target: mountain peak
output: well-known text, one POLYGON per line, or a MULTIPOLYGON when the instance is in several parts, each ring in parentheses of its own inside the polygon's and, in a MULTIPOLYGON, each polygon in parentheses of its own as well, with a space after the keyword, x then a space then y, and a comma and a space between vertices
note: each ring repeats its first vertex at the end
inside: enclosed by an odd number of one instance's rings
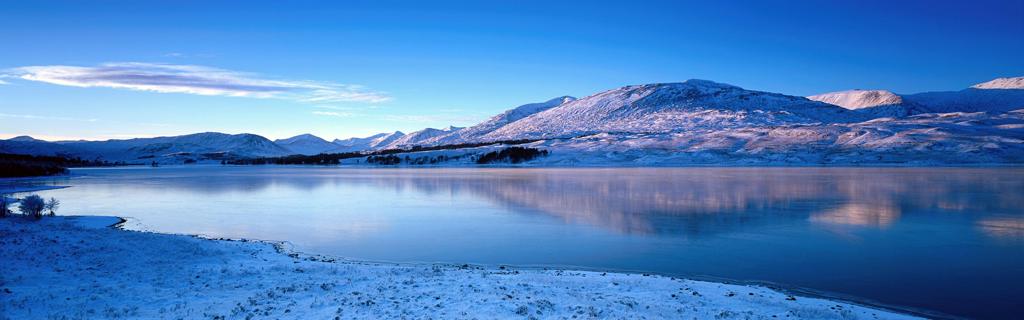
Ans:
POLYGON ((21 135, 23 136, 12 137, 14 138, 7 139, 7 141, 14 141, 33 142, 40 142, 44 140, 42 140, 36 139, 30 136, 26 135, 21 135))
POLYGON ((302 141, 307 141, 322 142, 327 143, 327 141, 319 137, 312 134, 306 133, 307 134, 302 134, 287 138, 274 140, 275 143, 281 143, 288 144, 297 142, 302 141))
POLYGON ((893 105, 902 103, 903 99, 898 95, 886 90, 869 90, 856 89, 850 90, 826 93, 807 97, 808 99, 839 106, 847 109, 854 110, 884 105, 893 105))
POLYGON ((977 84, 971 87, 975 89, 1024 89, 1024 77, 1002 77, 986 82, 977 84))

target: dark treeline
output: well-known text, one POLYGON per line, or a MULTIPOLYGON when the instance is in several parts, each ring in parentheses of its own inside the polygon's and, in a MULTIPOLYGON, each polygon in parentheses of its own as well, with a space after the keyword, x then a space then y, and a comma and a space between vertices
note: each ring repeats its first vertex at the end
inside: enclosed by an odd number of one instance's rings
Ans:
POLYGON ((548 156, 548 150, 541 150, 533 148, 515 147, 510 147, 499 151, 490 152, 483 155, 476 160, 476 164, 503 163, 512 163, 514 164, 528 161, 541 156, 548 156))
POLYGON ((80 158, 68 158, 56 156, 38 156, 0 153, 0 177, 19 177, 42 176, 63 174, 67 173, 67 167, 88 167, 124 165, 124 162, 115 162, 91 160, 84 160, 80 158))
MULTIPOLYGON (((341 160, 346 159, 368 157, 367 160, 383 161, 377 164, 399 164, 404 159, 400 158, 397 163, 382 163, 394 160, 390 158, 374 158, 377 157, 412 152, 444 150, 449 150, 479 147, 498 144, 511 145, 516 145, 539 141, 538 139, 523 139, 521 140, 510 140, 481 143, 473 143, 455 144, 436 146, 417 146, 407 149, 392 149, 369 152, 354 152, 321 154, 308 156, 306 155, 292 155, 280 157, 267 157, 229 160, 222 160, 222 164, 247 165, 255 165, 278 164, 285 165, 289 164, 314 165, 328 165, 339 164, 341 160)), ((422 164, 430 163, 430 157, 421 157, 426 162, 422 164)), ((412 163, 413 158, 405 163, 412 163)))
POLYGON ((415 165, 432 165, 452 161, 456 161, 464 157, 466 155, 446 156, 448 155, 429 156, 409 157, 411 156, 400 157, 393 155, 378 155, 376 156, 370 156, 366 158, 366 162, 370 164, 385 165, 396 165, 400 164, 415 165))

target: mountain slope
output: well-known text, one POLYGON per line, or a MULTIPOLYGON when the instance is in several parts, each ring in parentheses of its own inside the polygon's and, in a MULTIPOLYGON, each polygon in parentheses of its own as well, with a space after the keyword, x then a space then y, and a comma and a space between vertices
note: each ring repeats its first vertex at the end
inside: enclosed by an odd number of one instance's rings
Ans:
POLYGON ((178 136, 97 141, 65 141, 49 142, 45 141, 5 140, 0 145, 3 152, 39 155, 56 155, 113 161, 142 162, 140 160, 164 162, 173 162, 189 159, 195 160, 228 157, 256 157, 288 155, 290 152, 261 136, 250 134, 227 134, 211 132, 178 136))
POLYGON ((903 97, 886 90, 864 90, 856 89, 851 90, 827 93, 806 97, 809 99, 835 105, 852 110, 869 118, 890 117, 904 117, 912 114, 927 113, 929 111, 919 104, 904 101, 903 97))
POLYGON ((288 138, 275 140, 274 143, 296 154, 310 155, 314 155, 329 151, 338 148, 338 145, 334 144, 312 134, 303 134, 288 138))
POLYGON ((527 104, 516 107, 493 117, 479 124, 469 127, 437 140, 434 144, 454 144, 479 141, 483 136, 500 128, 508 124, 529 116, 576 100, 576 98, 568 96, 563 96, 548 100, 544 102, 527 104))
POLYGON ((860 115, 840 107, 794 96, 747 90, 734 86, 703 80, 689 80, 678 83, 639 85, 629 86, 607 91, 560 105, 513 122, 483 136, 480 140, 502 140, 577 136, 602 132, 671 132, 701 128, 720 128, 807 123, 851 122, 864 119, 860 115))
POLYGON ((1000 78, 977 84, 964 90, 956 91, 927 92, 923 93, 899 95, 883 90, 852 90, 827 93, 807 97, 812 100, 828 103, 856 111, 870 118, 887 117, 904 117, 918 114, 933 113, 966 112, 1005 112, 1024 108, 1024 77, 1000 78))
POLYGON ((1024 89, 985 89, 969 88, 960 91, 946 92, 929 92, 903 96, 906 101, 924 106, 930 112, 1004 112, 1024 108, 1024 89))
POLYGON ((415 146, 430 145, 434 145, 437 141, 460 131, 465 128, 450 126, 448 128, 442 129, 428 128, 410 133, 400 137, 389 143, 383 146, 376 147, 376 149, 401 149, 415 146))
POLYGON ((971 87, 977 89, 1024 89, 1024 77, 1010 77, 1006 78, 999 78, 986 82, 977 84, 971 87))
POLYGON ((385 149, 406 135, 400 131, 396 131, 391 133, 381 133, 363 138, 351 138, 343 140, 336 140, 332 143, 338 146, 334 149, 327 152, 329 153, 337 153, 352 152, 385 149))
POLYGON ((809 99, 839 106, 847 109, 854 110, 886 105, 900 104, 904 102, 900 96, 885 90, 864 90, 857 89, 853 90, 834 92, 811 96, 806 97, 809 99))

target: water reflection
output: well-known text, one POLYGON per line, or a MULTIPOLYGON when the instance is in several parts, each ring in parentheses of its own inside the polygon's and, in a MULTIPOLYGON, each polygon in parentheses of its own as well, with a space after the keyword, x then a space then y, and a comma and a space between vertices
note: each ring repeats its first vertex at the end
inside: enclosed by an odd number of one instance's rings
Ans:
POLYGON ((884 228, 890 226, 899 218, 900 214, 899 207, 890 202, 883 203, 849 203, 837 208, 813 214, 810 218, 810 221, 820 223, 831 224, 848 225, 867 226, 884 228))
MULTIPOLYGON (((1003 170, 997 175, 984 174, 985 169, 883 169, 861 168, 837 169, 803 168, 661 169, 528 169, 346 170, 315 168, 228 168, 172 169, 159 170, 131 169, 86 171, 86 175, 72 181, 62 177, 47 182, 53 184, 91 184, 90 188, 123 188, 130 185, 132 194, 147 198, 158 198, 163 194, 189 194, 206 197, 265 198, 272 201, 278 193, 333 194, 339 202, 351 188, 368 188, 381 195, 464 196, 481 199, 520 213, 540 213, 554 217, 565 223, 590 225, 625 234, 677 233, 695 235, 711 231, 723 231, 734 227, 797 218, 824 225, 847 225, 885 228, 897 223, 905 211, 929 210, 961 213, 976 212, 1016 213, 1017 208, 1024 208, 1024 193, 1006 190, 1024 190, 1024 175, 1021 170, 1003 170)), ((365 228, 353 225, 353 230, 365 228)))
POLYGON ((995 217, 978 220, 977 225, 982 231, 991 236, 994 237, 1007 240, 1024 241, 1024 217, 1016 217, 995 217))
POLYGON ((767 218, 776 219, 786 215, 810 214, 809 220, 816 223, 865 226, 884 228, 898 222, 903 211, 934 209, 951 212, 1005 212, 1024 207, 1024 193, 1004 191, 1024 189, 1024 180, 1017 171, 1001 177, 988 176, 969 169, 932 174, 924 169, 774 169, 626 169, 584 170, 523 170, 515 172, 396 172, 383 179, 376 175, 366 180, 348 178, 347 183, 370 183, 379 188, 402 190, 409 188, 428 194, 468 193, 504 206, 527 208, 556 217, 567 223, 584 223, 627 234, 668 233, 674 232, 693 233, 740 224, 753 224, 767 218), (674 225, 666 225, 660 216, 672 216, 674 225), (821 211, 801 210, 811 206, 829 208, 821 211), (701 225, 717 225, 707 229, 701 225))

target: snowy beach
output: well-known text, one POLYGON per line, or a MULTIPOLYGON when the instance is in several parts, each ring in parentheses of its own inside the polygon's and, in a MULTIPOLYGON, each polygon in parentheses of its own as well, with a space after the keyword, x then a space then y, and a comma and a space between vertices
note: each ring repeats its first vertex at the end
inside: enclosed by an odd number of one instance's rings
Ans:
POLYGON ((4 261, 4 271, 0 276, 0 319, 109 318, 201 318, 226 319, 277 318, 317 319, 386 318, 436 318, 453 319, 494 318, 585 319, 593 318, 716 319, 802 318, 807 319, 908 319, 912 316, 824 299, 793 296, 763 287, 705 282, 650 275, 583 271, 488 268, 465 265, 412 265, 352 262, 283 251, 279 246, 267 242, 211 240, 188 236, 129 231, 111 227, 122 220, 114 217, 57 216, 34 222, 17 216, 0 220, 0 260, 4 261))

